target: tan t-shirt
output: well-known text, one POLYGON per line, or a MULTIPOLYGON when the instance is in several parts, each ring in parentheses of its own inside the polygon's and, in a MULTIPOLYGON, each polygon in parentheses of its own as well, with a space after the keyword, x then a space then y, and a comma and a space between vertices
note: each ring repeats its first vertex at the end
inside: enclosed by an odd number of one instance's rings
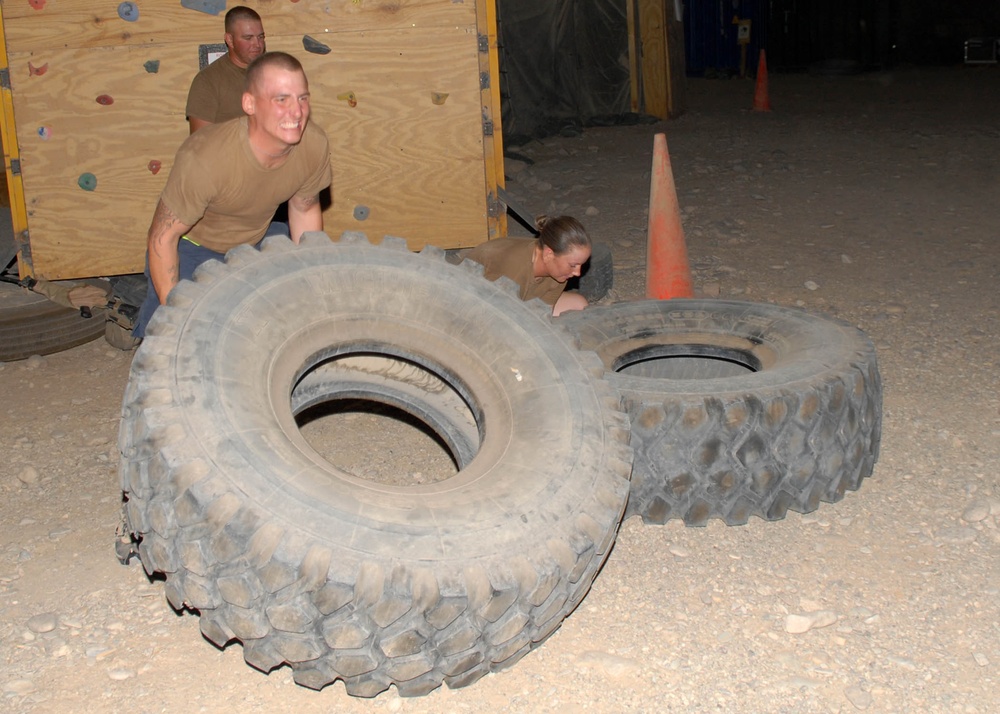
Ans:
POLYGON ((533 275, 533 253, 537 240, 529 238, 502 238, 489 241, 478 246, 465 253, 464 257, 484 265, 484 276, 492 282, 505 275, 519 285, 519 297, 526 301, 537 297, 553 307, 565 289, 565 285, 548 276, 537 278, 533 275))
POLYGON ((228 55, 224 55, 200 71, 195 77, 190 87, 186 107, 186 117, 193 117, 213 123, 219 123, 243 116, 242 97, 245 87, 246 69, 238 67, 229 59, 228 55))
POLYGON ((178 150, 172 170, 160 198, 182 223, 194 226, 186 235, 195 243, 221 253, 241 244, 254 244, 262 238, 278 206, 294 196, 313 197, 330 185, 332 179, 328 138, 323 130, 312 123, 308 123, 300 143, 292 148, 285 163, 275 168, 263 168, 253 154, 249 143, 247 117, 203 127, 188 137, 178 150))

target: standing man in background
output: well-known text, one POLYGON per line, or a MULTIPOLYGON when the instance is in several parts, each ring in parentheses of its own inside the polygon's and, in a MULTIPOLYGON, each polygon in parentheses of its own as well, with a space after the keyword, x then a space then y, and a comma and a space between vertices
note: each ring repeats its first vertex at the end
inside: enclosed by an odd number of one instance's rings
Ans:
POLYGON ((245 88, 247 66, 257 57, 266 52, 265 35, 260 15, 252 9, 244 6, 235 6, 226 13, 224 24, 225 33, 224 40, 229 52, 200 71, 192 82, 187 100, 186 113, 191 134, 209 124, 218 123, 243 116, 242 99, 245 88))
MULTIPOLYGON (((224 39, 228 52, 200 71, 192 82, 187 100, 186 113, 191 134, 205 126, 244 116, 242 99, 246 86, 246 69, 252 61, 266 52, 265 34, 259 14, 251 8, 244 6, 235 6, 226 13, 224 23, 225 32, 224 39)), ((289 235, 287 204, 282 204, 277 210, 267 231, 267 235, 289 235)))

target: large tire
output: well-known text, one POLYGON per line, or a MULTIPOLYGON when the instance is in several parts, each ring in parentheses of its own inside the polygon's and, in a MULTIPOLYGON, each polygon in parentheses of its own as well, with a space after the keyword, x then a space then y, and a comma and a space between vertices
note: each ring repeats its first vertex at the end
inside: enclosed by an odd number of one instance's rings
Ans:
POLYGON ((804 513, 815 510, 821 501, 836 502, 871 474, 878 455, 881 433, 882 387, 873 344, 859 329, 837 320, 779 306, 736 301, 675 299, 600 306, 559 318, 577 337, 581 348, 596 351, 607 367, 610 382, 620 391, 630 417, 634 464, 627 516, 640 515, 646 523, 661 524, 678 517, 688 525, 703 525, 712 517, 731 525, 744 524, 752 514, 771 521, 783 518, 789 509, 804 513))
POLYGON ((0 362, 21 360, 34 355, 45 355, 65 350, 94 340, 104 334, 105 328, 103 315, 89 318, 82 317, 81 311, 59 305, 44 296, 7 282, 0 282, 0 362))
POLYGON ((483 281, 478 265, 450 266, 438 248, 412 255, 399 240, 372 247, 363 236, 346 236, 334 244, 323 234, 307 234, 299 247, 280 237, 266 240, 261 251, 242 247, 200 267, 193 282, 181 282, 156 314, 135 357, 124 400, 119 444, 126 519, 147 573, 164 573, 170 605, 196 609, 204 636, 219 646, 239 639, 247 662, 264 671, 289 663, 296 683, 318 689, 340 678, 351 695, 374 696, 393 684, 403 696, 421 695, 441 685, 463 686, 516 661, 551 634, 584 597, 614 540, 629 488, 628 423, 595 355, 578 352, 540 302, 522 303, 510 281, 483 281), (373 483, 338 470, 312 450, 296 427, 290 397, 304 375, 331 358, 351 354, 378 354, 420 365, 462 395, 481 433, 475 458, 451 479, 413 487, 373 483))

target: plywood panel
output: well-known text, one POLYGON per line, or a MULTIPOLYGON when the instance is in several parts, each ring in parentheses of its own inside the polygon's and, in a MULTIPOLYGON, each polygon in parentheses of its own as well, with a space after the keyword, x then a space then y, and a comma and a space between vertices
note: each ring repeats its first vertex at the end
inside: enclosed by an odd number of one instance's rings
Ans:
POLYGON ((361 33, 343 38, 322 69, 308 70, 318 119, 331 136, 334 172, 334 203, 325 220, 329 233, 361 229, 372 237, 390 234, 406 237, 414 250, 429 242, 444 247, 475 244, 486 239, 486 189, 475 36, 460 29, 425 31, 361 33), (370 216, 361 222, 353 216, 357 206, 367 207, 370 216), (353 107, 335 97, 353 91, 357 104, 353 107), (456 61, 457 46, 465 46, 464 61, 456 61), (442 104, 435 104, 432 95, 447 95, 442 104), (371 57, 384 58, 373 63, 371 57))
MULTIPOLYGON (((38 11, 25 0, 3 4, 8 46, 20 52, 44 53, 54 49, 75 49, 130 45, 135 46, 163 43, 179 37, 197 38, 201 42, 222 42, 224 13, 215 16, 181 7, 180 0, 139 0, 139 19, 133 23, 123 20, 117 15, 118 0, 99 2, 92 0, 50 0, 38 11)), ((311 35, 321 41, 324 34, 348 33, 375 30, 475 25, 475 3, 450 0, 312 0, 301 2, 247 0, 227 5, 243 4, 256 10, 261 15, 267 36, 287 35, 301 38, 302 34, 320 33, 311 35)))
MULTIPOLYGON (((389 234, 405 236, 414 250, 429 242, 442 247, 472 246, 491 236, 486 196, 490 188, 484 150, 495 164, 497 145, 485 143, 475 7, 452 15, 470 22, 443 27, 420 21, 401 28, 398 15, 423 5, 431 18, 441 18, 447 9, 441 3, 398 3, 397 13, 387 13, 389 28, 323 34, 323 25, 299 25, 296 35, 275 35, 267 22, 269 49, 293 52, 305 65, 313 97, 313 120, 329 133, 333 157, 334 203, 325 213, 325 227, 333 235, 345 230, 365 230, 373 239, 389 234), (302 33, 324 40, 332 49, 328 55, 309 54, 301 50, 302 33), (364 222, 354 216, 358 205, 369 209, 364 222), (356 107, 336 97, 353 91, 356 107)), ((173 154, 188 133, 183 112, 188 86, 198 67, 198 40, 177 33, 167 41, 99 47, 57 47, 40 54, 8 45, 13 96, 35 273, 52 279, 141 271, 146 229, 172 163, 173 154), (86 171, 98 177, 95 191, 83 191, 76 181, 86 171), (160 161, 163 169, 155 176, 146 167, 151 158, 160 161), (29 75, 28 64, 48 67, 43 75, 29 75), (147 72, 143 65, 151 59, 160 62, 157 73, 147 72), (115 99, 106 107, 94 99, 103 93, 115 99)), ((146 18, 166 3, 149 0, 139 5, 146 18)), ((324 24, 335 25, 334 18, 323 16, 324 24)), ((9 33, 13 21, 3 16, 9 33)), ((209 18, 220 28, 222 18, 209 18)))
POLYGON ((26 62, 25 55, 11 52, 12 86, 32 255, 35 273, 54 278, 142 271, 145 233, 177 148, 187 134, 183 113, 184 86, 190 81, 190 72, 180 60, 186 47, 160 47, 161 72, 151 75, 142 68, 149 56, 144 48, 125 47, 96 50, 67 50, 49 53, 49 67, 44 75, 28 77, 12 71, 26 62), (96 191, 84 191, 77 182, 85 171, 97 176, 96 191), (164 168, 155 176, 146 168, 149 160, 160 160, 164 168), (114 103, 105 107, 95 100, 100 95, 112 96, 114 103), (40 128, 45 128, 48 138, 43 138, 40 128))

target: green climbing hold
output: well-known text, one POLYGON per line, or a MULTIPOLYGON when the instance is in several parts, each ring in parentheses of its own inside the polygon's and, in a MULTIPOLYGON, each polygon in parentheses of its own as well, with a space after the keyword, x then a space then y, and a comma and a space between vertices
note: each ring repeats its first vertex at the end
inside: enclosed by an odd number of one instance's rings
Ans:
POLYGON ((94 174, 88 172, 81 174, 78 180, 78 184, 81 189, 88 191, 95 191, 97 184, 97 179, 94 174))

